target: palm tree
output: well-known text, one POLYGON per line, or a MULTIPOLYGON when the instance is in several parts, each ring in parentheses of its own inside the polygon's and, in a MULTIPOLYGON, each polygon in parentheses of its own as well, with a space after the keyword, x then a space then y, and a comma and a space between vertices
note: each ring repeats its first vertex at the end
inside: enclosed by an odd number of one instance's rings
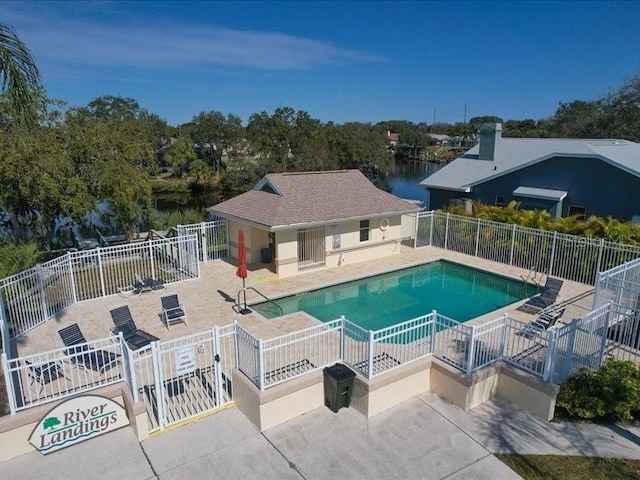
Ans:
POLYGON ((35 118, 35 102, 37 93, 41 87, 41 80, 39 71, 29 50, 26 46, 18 37, 13 28, 0 22, 0 92, 5 95, 11 109, 16 115, 20 122, 28 124, 32 123, 35 118))

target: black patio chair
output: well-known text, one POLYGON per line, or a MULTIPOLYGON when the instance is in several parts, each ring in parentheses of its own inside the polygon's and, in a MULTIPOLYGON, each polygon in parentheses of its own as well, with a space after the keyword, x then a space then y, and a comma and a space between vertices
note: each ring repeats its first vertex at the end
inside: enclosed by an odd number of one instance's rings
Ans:
POLYGON ((125 341, 132 350, 137 350, 159 339, 145 331, 138 329, 133 319, 130 311, 128 305, 122 305, 109 310, 115 327, 113 331, 115 334, 122 333, 125 341))
POLYGON ((75 323, 58 331, 63 343, 68 347, 65 352, 70 358, 71 363, 86 370, 91 370, 102 374, 117 365, 120 360, 120 355, 104 350, 95 349, 89 346, 77 323, 75 323))
POLYGON ((518 310, 535 314, 549 307, 555 303, 560 290, 563 284, 563 280, 555 278, 548 277, 546 282, 539 295, 533 297, 518 308, 518 310))
POLYGON ((25 360, 25 363, 28 367, 29 372, 28 375, 30 380, 29 384, 29 388, 40 395, 45 386, 50 383, 59 379, 67 379, 61 366, 58 362, 52 361, 34 365, 30 360, 25 360))
POLYGON ((180 303, 177 294, 173 294, 161 297, 162 311, 161 316, 163 321, 169 329, 171 323, 182 322, 187 323, 187 317, 185 309, 180 303))
POLYGON ((562 317, 565 311, 565 307, 559 310, 544 312, 533 321, 526 325, 523 329, 515 333, 526 338, 532 338, 537 336, 542 332, 547 330, 554 326, 557 321, 562 317))

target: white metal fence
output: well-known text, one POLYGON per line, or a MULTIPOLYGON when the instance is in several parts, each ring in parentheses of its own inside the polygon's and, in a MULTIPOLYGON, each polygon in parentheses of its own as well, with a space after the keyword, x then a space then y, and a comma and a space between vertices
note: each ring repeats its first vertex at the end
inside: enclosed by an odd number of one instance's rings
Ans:
POLYGON ((199 252, 199 261, 206 262, 228 257, 229 253, 228 225, 227 220, 222 219, 213 221, 197 223, 198 224, 180 225, 177 226, 178 235, 181 236, 195 235, 198 240, 199 252))
POLYGON ((635 310, 638 306, 640 297, 640 257, 638 259, 628 262, 598 274, 595 287, 595 305, 600 306, 608 302, 612 302, 622 307, 635 310))
POLYGON ((113 337, 93 341, 80 345, 9 359, 6 352, 1 354, 9 404, 12 413, 56 400, 62 398, 91 390, 121 381, 125 378, 125 361, 127 353, 121 337, 113 337))
POLYGON ((131 288, 138 279, 163 279, 167 284, 199 277, 198 248, 195 235, 189 235, 184 237, 154 240, 138 243, 68 253, 63 256, 7 278, 0 280, 0 296, 4 302, 7 326, 12 336, 18 336, 46 321, 75 303, 120 293, 131 288))
POLYGON ((414 242, 416 247, 427 246, 434 246, 502 263, 536 271, 578 282, 591 284, 595 282, 597 272, 636 258, 640 257, 640 247, 611 242, 606 240, 581 237, 473 218, 430 211, 416 214, 417 224, 414 242))

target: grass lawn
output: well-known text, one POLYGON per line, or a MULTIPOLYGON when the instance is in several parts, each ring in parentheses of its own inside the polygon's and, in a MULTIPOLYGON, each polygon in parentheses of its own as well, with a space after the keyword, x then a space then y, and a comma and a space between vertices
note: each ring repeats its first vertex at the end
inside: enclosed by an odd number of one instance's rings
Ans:
POLYGON ((622 480, 640 479, 640 460, 635 460, 547 455, 509 455, 501 454, 496 456, 507 465, 526 480, 622 480))

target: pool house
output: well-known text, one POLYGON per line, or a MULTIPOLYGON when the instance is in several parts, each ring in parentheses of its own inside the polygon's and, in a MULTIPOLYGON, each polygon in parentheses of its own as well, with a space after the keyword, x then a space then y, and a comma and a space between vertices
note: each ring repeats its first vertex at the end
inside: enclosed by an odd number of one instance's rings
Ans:
MULTIPOLYGON (((123 405, 139 440, 233 404, 263 430, 324 405, 322 369, 340 361, 357 374, 350 405, 368 418, 422 392, 431 391, 467 410, 496 395, 515 403, 543 418, 552 418, 558 385, 581 368, 596 369, 607 356, 638 361, 638 300, 640 293, 640 248, 435 212, 392 213, 388 210, 379 212, 390 220, 386 232, 396 226, 394 253, 356 261, 346 261, 338 267, 329 264, 299 273, 299 261, 285 263, 286 247, 276 247, 276 268, 295 264, 295 275, 278 275, 254 253, 249 255, 248 292, 249 314, 238 314, 238 296, 243 284, 236 272, 231 218, 176 228, 177 236, 72 253, 0 281, 0 324, 3 344, 2 367, 11 414, 0 418, 0 439, 8 448, 0 452, 0 461, 34 449, 26 438, 40 418, 55 405, 69 398, 90 393, 111 398, 123 405), (359 322, 359 310, 385 317, 414 302, 409 290, 434 281, 442 288, 440 297, 459 289, 462 281, 470 284, 469 303, 481 303, 489 290, 519 289, 523 294, 492 306, 463 320, 444 305, 402 314, 383 326, 359 322), (127 311, 143 340, 139 344, 124 332, 114 333, 117 312, 127 311), (542 296, 549 278, 561 282, 552 304, 531 310, 523 306, 542 296), (355 302, 321 320, 308 312, 322 303, 329 305, 350 299, 355 302), (460 274, 435 279, 420 269, 443 260, 460 274), (183 314, 182 321, 170 321, 164 298, 175 297, 183 314), (539 329, 534 323, 561 310, 563 314, 552 324, 539 329), (68 327, 83 334, 69 344, 68 327), (266 302, 271 312, 259 313, 266 302)), ((333 234, 326 234, 323 243, 333 242, 333 234)), ((360 224, 359 216, 344 223, 360 224)), ((258 241, 251 249, 266 248, 258 241)), ((345 232, 340 241, 348 249, 345 232)))

